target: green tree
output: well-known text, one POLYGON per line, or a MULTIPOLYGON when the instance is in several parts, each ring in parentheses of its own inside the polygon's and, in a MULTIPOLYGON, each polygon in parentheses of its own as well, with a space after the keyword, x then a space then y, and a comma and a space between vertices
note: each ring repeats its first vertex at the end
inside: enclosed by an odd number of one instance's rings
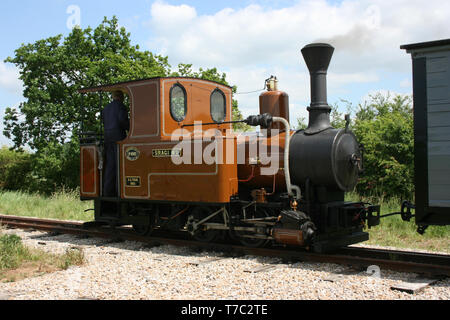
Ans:
POLYGON ((411 199, 414 191, 414 145, 413 124, 412 97, 396 95, 392 97, 379 93, 370 96, 370 100, 359 106, 354 123, 353 130, 365 149, 364 160, 365 172, 357 186, 357 190, 360 194, 381 197, 400 197, 404 199, 411 199))
POLYGON ((36 179, 39 190, 47 192, 63 186, 73 188, 78 185, 78 169, 79 149, 78 144, 79 124, 83 118, 89 123, 98 123, 99 100, 93 95, 86 96, 83 101, 77 90, 84 87, 96 86, 135 79, 169 75, 170 69, 167 57, 155 55, 148 51, 140 51, 138 46, 131 45, 130 34, 123 28, 119 28, 116 16, 109 20, 105 17, 102 23, 95 30, 89 27, 85 29, 75 28, 65 39, 60 35, 37 41, 32 44, 23 45, 15 51, 15 56, 7 58, 5 62, 14 63, 20 70, 20 78, 24 84, 24 95, 26 102, 21 103, 18 108, 6 108, 4 120, 4 135, 13 140, 15 149, 20 149, 27 145, 36 152, 33 156, 33 175, 36 179))
POLYGON ((139 46, 132 46, 130 42, 130 34, 123 28, 118 28, 118 20, 114 16, 110 21, 105 17, 102 23, 94 30, 89 27, 83 30, 76 27, 64 40, 60 35, 22 46, 16 50, 14 58, 8 57, 5 62, 14 63, 20 70, 20 78, 23 82, 25 88, 23 95, 27 101, 19 105, 19 110, 7 107, 4 121, 5 127, 4 132, 5 136, 13 140, 16 148, 20 148, 27 144, 33 149, 39 152, 49 144, 56 143, 62 145, 78 134, 78 127, 82 117, 93 120, 98 110, 98 100, 93 97, 85 99, 83 105, 85 114, 81 114, 82 99, 77 90, 83 87, 95 86, 134 79, 168 75, 170 66, 167 61, 167 57, 157 56, 148 51, 139 51, 139 46))
MULTIPOLYGON (((29 184, 40 191, 49 192, 60 187, 76 188, 79 183, 79 148, 78 139, 80 124, 83 119, 89 129, 99 129, 98 113, 101 107, 97 95, 87 95, 83 97, 78 93, 78 89, 144 78, 172 76, 189 76, 216 81, 227 85, 225 73, 220 73, 214 68, 192 72, 192 65, 180 65, 178 72, 172 72, 167 57, 156 55, 148 51, 140 51, 138 45, 131 45, 130 34, 123 28, 119 28, 116 16, 109 20, 105 17, 101 24, 94 29, 89 27, 85 29, 76 28, 66 37, 59 35, 24 45, 15 50, 15 56, 7 58, 5 62, 15 64, 20 70, 20 76, 25 88, 23 94, 26 100, 16 108, 6 108, 4 120, 4 135, 14 141, 14 149, 20 150, 27 145, 35 152, 32 156, 32 179, 29 184)), ((233 101, 233 118, 241 116, 236 102, 233 101)))
POLYGON ((297 130, 303 130, 307 128, 308 126, 307 122, 306 117, 302 117, 304 116, 297 118, 297 126, 294 128, 297 130))

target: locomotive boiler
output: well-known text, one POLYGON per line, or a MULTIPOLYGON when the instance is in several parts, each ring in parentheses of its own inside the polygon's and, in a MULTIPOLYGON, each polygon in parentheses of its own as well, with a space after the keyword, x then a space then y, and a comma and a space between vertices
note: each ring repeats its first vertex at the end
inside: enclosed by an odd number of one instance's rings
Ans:
POLYGON ((117 144, 119 159, 105 159, 102 149, 101 133, 84 132, 81 139, 81 200, 95 200, 95 222, 112 226, 132 225, 139 234, 148 234, 155 230, 186 232, 199 241, 237 241, 245 245, 255 247, 269 245, 301 246, 318 252, 369 240, 364 228, 379 224, 380 206, 357 202, 345 202, 345 193, 353 189, 363 168, 363 154, 355 136, 349 129, 334 129, 330 123, 330 107, 327 102, 326 75, 335 48, 327 44, 312 44, 303 48, 302 53, 311 75, 311 104, 309 108, 309 126, 304 130, 292 131, 289 124, 289 96, 278 89, 276 78, 267 80, 267 91, 260 96, 260 113, 242 120, 250 126, 261 126, 261 131, 248 134, 240 134, 232 131, 232 91, 230 87, 211 81, 187 78, 152 78, 80 90, 82 94, 120 90, 130 97, 130 131, 127 138, 117 144), (103 166, 105 161, 118 161, 118 198, 109 198, 102 196, 103 166))

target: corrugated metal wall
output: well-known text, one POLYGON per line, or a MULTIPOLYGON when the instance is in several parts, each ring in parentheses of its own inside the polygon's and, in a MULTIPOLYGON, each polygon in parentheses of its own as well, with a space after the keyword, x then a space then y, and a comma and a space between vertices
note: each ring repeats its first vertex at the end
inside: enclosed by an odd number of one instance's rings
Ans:
POLYGON ((427 86, 428 108, 428 152, 429 206, 450 207, 450 51, 426 53, 427 61, 427 86))

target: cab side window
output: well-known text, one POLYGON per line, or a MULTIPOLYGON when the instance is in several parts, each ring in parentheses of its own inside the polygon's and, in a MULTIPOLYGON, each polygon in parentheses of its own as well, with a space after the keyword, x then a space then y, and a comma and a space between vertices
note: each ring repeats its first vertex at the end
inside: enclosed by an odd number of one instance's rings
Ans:
POLYGON ((225 95, 221 90, 217 89, 216 89, 212 92, 211 97, 211 116, 214 122, 215 122, 219 123, 224 121, 226 117, 226 100, 225 95))
POLYGON ((177 83, 177 84, 173 85, 170 91, 170 112, 172 117, 175 121, 180 122, 184 120, 186 116, 187 112, 187 97, 185 88, 181 84, 177 83))

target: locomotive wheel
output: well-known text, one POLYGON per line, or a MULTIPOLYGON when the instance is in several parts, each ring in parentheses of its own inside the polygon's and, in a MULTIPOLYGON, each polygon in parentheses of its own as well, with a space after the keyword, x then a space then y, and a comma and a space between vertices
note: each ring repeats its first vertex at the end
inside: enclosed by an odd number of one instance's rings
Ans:
POLYGON ((271 241, 272 240, 264 239, 253 238, 241 237, 240 232, 234 231, 230 231, 230 237, 238 241, 243 245, 247 247, 256 248, 265 247, 269 245, 271 241))
POLYGON ((141 236, 145 236, 150 234, 152 230, 152 226, 150 225, 132 225, 134 232, 141 236))
POLYGON ((241 244, 242 244, 245 246, 254 248, 265 247, 270 243, 270 240, 264 239, 246 238, 242 238, 242 236, 239 240, 241 244))
POLYGON ((153 230, 154 225, 156 224, 155 218, 156 217, 152 215, 148 215, 145 220, 147 220, 145 224, 134 224, 132 225, 133 229, 138 235, 143 236, 150 235, 153 230))
MULTIPOLYGON (((219 230, 201 230, 201 226, 193 236, 194 239, 201 242, 212 242, 218 239, 223 236, 223 231, 219 230)), ((197 207, 193 209, 192 214, 194 221, 198 222, 205 218, 214 212, 208 208, 204 207, 197 207)), ((220 222, 220 216, 216 216, 209 221, 213 222, 220 222)))
MULTIPOLYGON (((246 231, 244 231, 230 230, 229 234, 232 239, 235 240, 239 242, 243 245, 247 247, 255 248, 264 247, 268 246, 271 243, 271 239, 251 238, 245 237, 245 235, 249 235, 253 234, 246 231)), ((258 217, 271 217, 270 213, 265 210, 261 210, 254 214, 258 217)))

